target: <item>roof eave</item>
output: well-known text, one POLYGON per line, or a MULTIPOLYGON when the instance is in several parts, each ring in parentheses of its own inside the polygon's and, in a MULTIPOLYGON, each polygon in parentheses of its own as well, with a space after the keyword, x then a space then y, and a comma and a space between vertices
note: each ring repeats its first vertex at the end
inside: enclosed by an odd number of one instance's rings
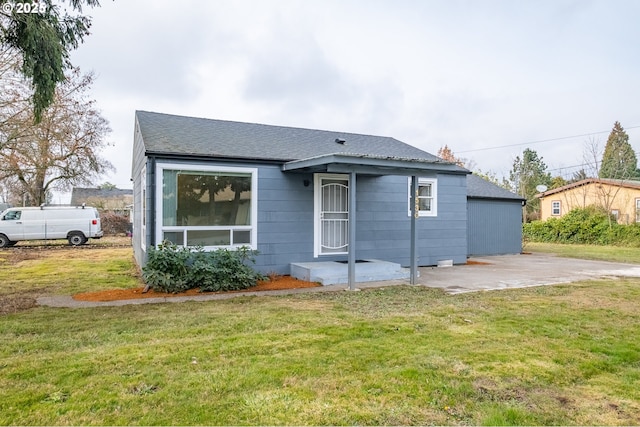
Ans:
POLYGON ((215 154, 209 155, 194 153, 181 153, 145 150, 145 156, 150 157, 183 160, 218 160, 228 162, 242 162, 259 163, 282 164, 291 161, 291 159, 263 158, 259 157, 251 157, 229 156, 217 155, 215 154))
POLYGON ((617 186, 622 188, 639 189, 638 181, 634 180, 628 180, 620 179, 620 180, 604 178, 588 178, 583 180, 539 193, 538 193, 533 197, 539 198, 543 198, 569 190, 580 187, 592 184, 603 184, 611 186, 617 186))
POLYGON ((477 199, 490 200, 496 200, 520 202, 526 202, 526 198, 516 197, 511 197, 489 196, 481 196, 477 195, 467 194, 467 198, 477 199))
POLYGON ((287 162, 282 165, 282 171, 301 172, 313 172, 320 171, 332 173, 345 173, 354 172, 362 174, 381 175, 417 175, 427 172, 444 172, 456 174, 469 174, 469 171, 452 163, 417 159, 388 158, 360 155, 332 154, 287 162))

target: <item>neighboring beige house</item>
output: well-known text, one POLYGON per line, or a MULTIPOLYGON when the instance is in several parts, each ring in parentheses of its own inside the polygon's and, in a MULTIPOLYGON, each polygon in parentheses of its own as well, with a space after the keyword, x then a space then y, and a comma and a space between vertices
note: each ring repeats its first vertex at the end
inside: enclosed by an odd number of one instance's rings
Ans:
POLYGON ((622 225, 640 221, 640 181, 589 178, 535 195, 540 199, 540 219, 545 220, 549 218, 562 216, 575 208, 582 208, 593 205, 602 207, 613 214, 622 225))

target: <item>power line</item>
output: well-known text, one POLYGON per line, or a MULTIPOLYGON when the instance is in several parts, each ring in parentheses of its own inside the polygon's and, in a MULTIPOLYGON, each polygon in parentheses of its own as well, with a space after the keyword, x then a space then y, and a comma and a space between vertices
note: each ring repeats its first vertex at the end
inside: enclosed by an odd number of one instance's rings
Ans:
POLYGON ((565 169, 569 169, 588 166, 591 167, 593 167, 593 163, 583 163, 583 164, 568 166, 558 167, 551 169, 546 169, 546 171, 556 171, 565 169))
MULTIPOLYGON (((465 153, 483 151, 519 146, 536 144, 576 138, 594 135, 606 133, 611 132, 611 130, 595 132, 570 136, 547 139, 520 143, 511 144, 499 146, 474 149, 459 151, 456 153, 465 153)), ((636 126, 626 127, 625 130, 640 128, 640 125, 636 126)))

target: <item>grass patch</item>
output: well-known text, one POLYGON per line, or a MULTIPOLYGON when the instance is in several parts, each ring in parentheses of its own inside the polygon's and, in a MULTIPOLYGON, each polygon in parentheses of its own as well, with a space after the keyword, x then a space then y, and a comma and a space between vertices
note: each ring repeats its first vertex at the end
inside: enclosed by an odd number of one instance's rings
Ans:
POLYGON ((550 243, 528 242, 525 246, 525 251, 551 253, 559 256, 573 258, 610 261, 614 262, 635 263, 640 263, 640 248, 612 246, 586 245, 576 244, 564 244, 550 243))
POLYGON ((13 248, 0 252, 0 275, 3 279, 0 288, 0 295, 7 295, 16 293, 51 294, 69 294, 107 289, 136 287, 142 284, 133 260, 132 249, 128 247, 93 249, 63 247, 59 249, 27 249, 13 248))
MULTIPOLYGON (((640 344, 636 338, 640 325, 640 278, 575 283, 570 285, 451 295, 435 289, 404 286, 349 292, 315 293, 265 297, 245 296, 229 300, 75 309, 38 307, 0 317, 0 425, 356 425, 640 425, 640 344)), ((4 250, 2 296, 12 299, 24 288, 40 292, 68 293, 139 285, 129 247, 92 250, 72 248, 38 252, 18 259, 4 250)))
POLYGON ((40 308, 4 317, 0 327, 0 424, 61 424, 352 425, 482 424, 497 425, 639 424, 640 420, 640 345, 635 338, 639 326, 640 281, 631 279, 588 282, 570 285, 448 296, 438 290, 416 287, 399 287, 350 292, 293 295, 285 297, 242 297, 233 300, 69 310, 40 308))

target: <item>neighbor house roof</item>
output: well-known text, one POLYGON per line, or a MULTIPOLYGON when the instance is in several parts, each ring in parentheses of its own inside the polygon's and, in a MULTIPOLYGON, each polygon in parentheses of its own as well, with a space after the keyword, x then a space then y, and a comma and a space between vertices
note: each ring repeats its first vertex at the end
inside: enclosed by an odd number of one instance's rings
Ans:
POLYGON ((467 175, 467 196, 471 198, 496 199, 507 199, 525 201, 523 197, 518 195, 495 184, 494 184, 479 176, 474 174, 467 175))
POLYGON ((539 198, 545 197, 571 189, 591 184, 600 184, 602 183, 614 186, 617 186, 625 188, 640 189, 640 181, 632 180, 609 179, 605 178, 589 178, 566 185, 540 193, 535 196, 539 198))
POLYGON ((390 137, 386 137, 351 133, 238 122, 189 117, 143 111, 136 111, 137 121, 147 154, 161 154, 256 160, 271 160, 285 162, 292 162, 291 169, 301 166, 295 162, 304 160, 313 165, 327 160, 346 159, 374 162, 381 160, 438 164, 448 169, 463 173, 468 171, 429 153, 390 137))
POLYGON ((123 199, 127 197, 132 198, 133 194, 133 189, 110 189, 90 188, 74 187, 72 190, 70 205, 80 205, 83 203, 93 203, 97 200, 106 200, 123 199))

